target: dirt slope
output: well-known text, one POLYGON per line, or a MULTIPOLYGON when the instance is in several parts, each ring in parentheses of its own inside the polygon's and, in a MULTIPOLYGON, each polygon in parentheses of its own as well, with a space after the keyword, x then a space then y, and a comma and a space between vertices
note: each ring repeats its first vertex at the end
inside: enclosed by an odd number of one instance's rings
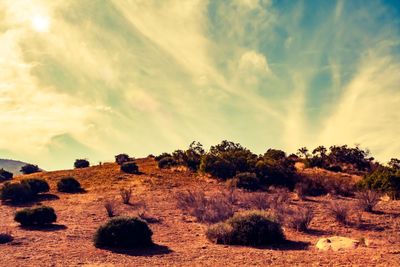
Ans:
MULTIPOLYGON (((363 228, 341 226, 326 214, 328 199, 324 197, 310 198, 306 201, 296 201, 293 194, 290 201, 295 205, 312 207, 316 215, 312 222, 311 231, 307 233, 300 233, 290 229, 285 229, 285 234, 290 243, 276 247, 255 248, 251 247, 217 245, 208 241, 204 234, 207 226, 196 222, 194 218, 184 214, 176 208, 174 196, 178 191, 197 188, 211 192, 224 189, 224 185, 208 178, 196 176, 187 171, 159 170, 153 159, 139 159, 138 164, 141 175, 132 175, 121 173, 117 164, 109 163, 84 169, 47 172, 15 177, 16 180, 28 177, 38 177, 46 179, 50 185, 52 194, 58 196, 40 200, 42 204, 53 206, 58 217, 56 227, 41 230, 23 229, 13 221, 13 214, 19 207, 0 205, 0 228, 10 230, 15 238, 11 243, 0 245, 0 266, 269 266, 322 266, 377 266, 400 266, 400 201, 380 202, 377 207, 378 212, 372 214, 362 213, 363 228), (115 200, 118 215, 135 215, 146 210, 145 216, 152 219, 150 226, 154 233, 153 240, 158 246, 154 249, 113 251, 98 249, 93 246, 92 237, 98 226, 109 220, 103 205, 105 200, 115 200), (357 239, 362 236, 371 244, 367 247, 362 247, 349 251, 319 251, 314 247, 320 237, 339 235, 357 239), (57 181, 63 176, 74 176, 88 192, 82 194, 64 194, 55 191, 57 181), (118 192, 121 187, 133 187, 132 205, 123 205, 118 192)), ((345 201, 354 201, 347 197, 345 201)))

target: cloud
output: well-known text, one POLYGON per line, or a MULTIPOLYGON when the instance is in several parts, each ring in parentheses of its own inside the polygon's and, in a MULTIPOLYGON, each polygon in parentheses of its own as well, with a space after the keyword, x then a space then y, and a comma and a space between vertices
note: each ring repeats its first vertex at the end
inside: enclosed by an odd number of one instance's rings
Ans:
POLYGON ((241 57, 239 63, 239 70, 242 71, 252 73, 270 73, 271 71, 269 67, 266 59, 265 56, 255 51, 246 51, 241 57))
POLYGON ((226 1, 222 0, 160 1, 152 0, 124 1, 34 0, 30 2, 5 0, 0 5, 0 65, 0 123, 7 126, 0 132, 0 148, 27 161, 38 159, 45 169, 70 167, 75 149, 68 149, 69 143, 82 155, 87 153, 92 161, 102 161, 122 152, 145 156, 184 147, 195 139, 209 146, 223 139, 233 139, 261 154, 269 146, 292 151, 303 145, 311 146, 319 142, 360 143, 371 148, 384 158, 394 154, 398 147, 393 132, 397 134, 399 118, 392 107, 398 104, 398 78, 398 33, 393 18, 382 3, 359 4, 345 1, 319 3, 245 0, 226 1), (49 19, 50 26, 47 32, 35 31, 31 25, 36 15, 49 19), (65 160, 51 160, 57 149, 66 153, 65 160))
POLYGON ((397 109, 400 105, 400 92, 398 87, 400 83, 400 65, 391 56, 370 51, 361 61, 359 69, 354 77, 346 87, 340 101, 331 117, 327 118, 325 127, 321 134, 321 143, 341 144, 346 143, 351 140, 355 143, 359 143, 368 146, 377 158, 386 162, 392 157, 399 157, 396 155, 400 148, 398 137, 400 133, 400 114, 397 109))

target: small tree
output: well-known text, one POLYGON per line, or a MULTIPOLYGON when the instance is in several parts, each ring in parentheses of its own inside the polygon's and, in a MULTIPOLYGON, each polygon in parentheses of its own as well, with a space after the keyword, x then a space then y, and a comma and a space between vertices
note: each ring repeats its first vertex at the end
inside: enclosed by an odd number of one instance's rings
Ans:
POLYGON ((31 164, 27 164, 23 166, 20 171, 24 174, 29 174, 33 173, 40 172, 40 170, 38 166, 36 165, 31 164))
POLYGON ((233 179, 228 180, 228 184, 231 186, 245 189, 254 191, 260 188, 260 182, 258 178, 255 173, 254 173, 244 172, 246 173, 241 173, 237 174, 233 179))
POLYGON ((85 168, 90 166, 88 165, 90 165, 88 160, 84 159, 76 159, 74 165, 75 168, 85 168))
POLYGON ((115 161, 118 165, 122 165, 125 162, 133 161, 133 158, 131 158, 126 154, 119 154, 115 156, 115 161))

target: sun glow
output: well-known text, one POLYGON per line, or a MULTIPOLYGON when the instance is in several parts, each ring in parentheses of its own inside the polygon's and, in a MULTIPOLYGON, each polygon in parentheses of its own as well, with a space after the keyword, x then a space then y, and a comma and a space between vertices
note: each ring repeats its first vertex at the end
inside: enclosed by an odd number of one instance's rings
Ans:
POLYGON ((32 28, 35 30, 40 32, 44 32, 48 31, 48 30, 50 26, 50 18, 45 16, 39 15, 35 15, 32 20, 31 22, 32 24, 32 28))

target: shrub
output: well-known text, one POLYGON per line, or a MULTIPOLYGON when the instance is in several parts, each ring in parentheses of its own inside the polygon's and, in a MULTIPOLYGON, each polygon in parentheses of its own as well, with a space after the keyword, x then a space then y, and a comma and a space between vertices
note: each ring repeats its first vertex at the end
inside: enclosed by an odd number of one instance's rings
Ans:
POLYGON ((158 166, 160 169, 169 168, 178 164, 176 162, 172 157, 165 157, 161 158, 158 162, 158 166))
POLYGON ((195 217, 199 222, 208 223, 214 223, 219 222, 225 220, 233 215, 234 211, 234 207, 233 203, 229 200, 229 195, 225 194, 216 194, 211 196, 207 198, 204 192, 200 191, 194 191, 188 190, 186 191, 177 193, 176 197, 177 201, 177 206, 183 210, 187 211, 191 215, 195 217))
POLYGON ((208 173, 214 177, 216 177, 220 178, 224 180, 231 178, 236 174, 235 166, 229 161, 223 158, 221 158, 211 155, 205 155, 202 159, 200 166, 200 170, 204 172, 208 173))
POLYGON ((61 192, 74 193, 82 191, 81 185, 80 184, 77 180, 72 177, 63 177, 57 184, 57 190, 61 192))
POLYGON ((31 164, 27 164, 27 165, 22 166, 20 171, 24 174, 29 174, 33 173, 40 172, 40 170, 38 166, 36 165, 31 164))
POLYGON ((0 190, 0 197, 2 201, 7 201, 7 200, 11 201, 11 203, 15 204, 28 202, 33 200, 34 199, 34 195, 29 185, 17 183, 4 183, 0 190))
POLYGON ((257 161, 255 165, 255 171, 262 185, 269 186, 273 185, 274 186, 286 187, 293 191, 294 186, 297 181, 296 171, 294 166, 294 162, 288 158, 284 158, 277 160, 265 156, 257 161))
POLYGON ((260 188, 260 182, 258 178, 255 173, 254 173, 244 172, 246 173, 241 173, 237 174, 233 179, 228 180, 228 184, 231 186, 245 189, 254 191, 260 188))
POLYGON ((49 187, 48 183, 44 180, 42 179, 31 178, 29 179, 25 179, 21 180, 21 184, 28 185, 31 189, 32 193, 36 195, 36 194, 44 192, 48 192, 50 188, 49 187))
POLYGON ((130 199, 132 194, 132 190, 131 188, 127 189, 125 188, 121 188, 120 191, 120 195, 124 204, 129 204, 130 199))
POLYGON ((377 192, 373 190, 366 190, 368 191, 359 192, 356 194, 358 205, 363 211, 372 212, 374 207, 377 205, 380 200, 380 196, 382 196, 377 192))
POLYGON ((167 157, 171 157, 171 154, 167 153, 166 154, 165 152, 155 157, 155 160, 158 161, 159 161, 163 158, 167 157))
POLYGON ((206 232, 206 237, 211 241, 218 244, 232 244, 233 242, 233 228, 230 224, 223 222, 219 222, 208 227, 207 231, 206 232))
POLYGON ((358 188, 365 189, 373 189, 381 192, 385 192, 389 194, 393 198, 397 198, 400 194, 400 170, 393 168, 385 167, 380 165, 374 172, 368 175, 364 176, 362 180, 357 184, 358 188))
POLYGON ((115 206, 113 201, 109 200, 107 200, 104 204, 104 206, 106 210, 109 217, 114 217, 115 213, 115 206))
POLYGON ((191 170, 196 172, 199 168, 201 161, 201 159, 204 154, 204 150, 201 143, 193 141, 187 150, 177 150, 173 152, 172 157, 176 164, 185 166, 191 170))
POLYGON ((254 193, 247 194, 243 196, 243 205, 247 208, 261 210, 266 210, 270 208, 271 208, 271 199, 269 195, 267 193, 263 192, 252 192, 254 193))
POLYGON ((334 172, 341 172, 343 171, 341 167, 336 165, 335 166, 331 166, 326 168, 328 170, 334 172))
POLYGON ((7 171, 2 168, 1 170, 0 168, 0 182, 6 180, 11 180, 13 177, 13 173, 7 171))
POLYGON ((16 212, 15 215, 14 220, 25 226, 28 225, 41 225, 50 224, 56 221, 57 217, 52 207, 42 206, 35 208, 26 208, 22 210, 16 212))
POLYGON ((10 242, 14 239, 11 234, 11 233, 7 231, 8 232, 4 232, 0 233, 0 244, 4 244, 10 242))
POLYGON ((112 247, 129 248, 143 246, 148 246, 153 244, 151 239, 152 233, 146 222, 137 217, 118 217, 112 219, 105 224, 99 227, 94 236, 94 245, 97 247, 112 247))
POLYGON ((329 193, 334 194, 345 196, 353 196, 356 188, 354 182, 348 177, 337 177, 337 175, 330 176, 326 175, 315 174, 312 176, 302 176, 299 180, 295 187, 296 192, 300 195, 305 196, 307 195, 312 196, 316 196, 325 195, 329 193))
POLYGON ((138 167, 136 163, 134 162, 126 162, 122 164, 120 168, 121 170, 121 171, 132 174, 136 174, 140 171, 138 171, 138 167))
POLYGON ((284 219, 285 223, 288 227, 296 229, 298 231, 307 231, 312 220, 314 216, 313 211, 309 208, 297 208, 295 209, 287 209, 285 212, 284 219))
POLYGON ((334 217, 336 221, 342 224, 348 225, 351 223, 350 220, 350 216, 352 209, 351 205, 349 203, 342 201, 331 201, 328 206, 328 210, 330 214, 334 217))
POLYGON ((74 163, 74 167, 77 168, 85 168, 90 166, 88 165, 90 165, 88 160, 84 159, 76 159, 74 163))
POLYGON ((115 156, 115 161, 118 165, 122 165, 124 162, 128 162, 133 160, 133 158, 131 158, 126 154, 119 154, 115 156))
POLYGON ((234 216, 225 221, 225 223, 211 226, 206 233, 207 238, 220 243, 225 242, 228 244, 249 245, 264 245, 278 243, 284 240, 284 236, 280 225, 271 214, 264 211, 254 210, 250 211, 247 211, 235 213, 234 216))

